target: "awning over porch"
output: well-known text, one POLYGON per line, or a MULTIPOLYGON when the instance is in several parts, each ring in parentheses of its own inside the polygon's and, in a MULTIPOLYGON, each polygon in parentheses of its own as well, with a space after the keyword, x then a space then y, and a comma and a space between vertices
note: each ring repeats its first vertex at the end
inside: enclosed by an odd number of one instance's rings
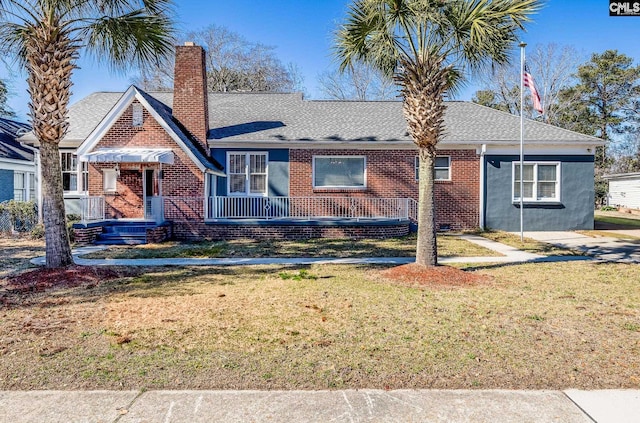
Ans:
POLYGON ((155 163, 174 164, 174 154, 172 150, 167 148, 102 148, 86 154, 80 155, 79 160, 94 163, 114 162, 117 163, 155 163))

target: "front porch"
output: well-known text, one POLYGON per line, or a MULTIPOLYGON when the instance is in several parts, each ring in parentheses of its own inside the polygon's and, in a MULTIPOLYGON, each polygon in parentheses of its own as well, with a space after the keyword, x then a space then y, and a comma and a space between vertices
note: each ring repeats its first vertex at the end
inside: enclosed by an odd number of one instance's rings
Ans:
MULTIPOLYGON (((341 238, 382 238, 406 235, 409 231, 409 226, 417 221, 417 202, 409 198, 317 197, 182 197, 155 196, 145 199, 144 218, 127 220, 152 222, 156 225, 170 226, 170 234, 179 239, 222 239, 245 238, 267 239, 272 238, 315 238, 320 237, 341 238)), ((81 199, 81 223, 77 226, 85 228, 103 226, 102 223, 118 221, 105 214, 105 198, 101 196, 89 196, 81 199)))
MULTIPOLYGON (((201 220, 212 223, 231 220, 252 220, 265 221, 281 220, 304 221, 336 221, 347 220, 364 221, 387 220, 406 220, 417 221, 417 202, 410 198, 321 197, 206 197, 176 197, 155 196, 145 198, 144 216, 141 220, 149 220, 158 223, 176 220, 201 220)), ((105 196, 86 196, 81 199, 81 219, 83 223, 106 220, 105 196)))

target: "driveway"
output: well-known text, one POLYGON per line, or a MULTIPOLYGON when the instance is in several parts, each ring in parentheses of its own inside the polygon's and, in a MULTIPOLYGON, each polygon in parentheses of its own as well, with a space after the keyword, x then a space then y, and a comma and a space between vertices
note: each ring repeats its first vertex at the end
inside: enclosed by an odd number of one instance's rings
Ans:
MULTIPOLYGON (((524 236, 535 240, 552 244, 564 248, 576 249, 596 258, 600 260, 606 261, 628 263, 640 263, 640 240, 623 240, 618 238, 608 237, 592 237, 574 232, 564 231, 542 231, 540 232, 525 232, 524 236)), ((623 234, 640 237, 640 230, 635 229, 633 230, 621 230, 620 233, 623 234)))

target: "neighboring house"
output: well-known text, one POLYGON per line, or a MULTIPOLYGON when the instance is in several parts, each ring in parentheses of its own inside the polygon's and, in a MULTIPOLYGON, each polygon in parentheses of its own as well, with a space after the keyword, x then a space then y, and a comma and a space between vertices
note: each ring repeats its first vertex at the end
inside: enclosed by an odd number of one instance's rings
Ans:
POLYGON ((613 174, 604 176, 604 179, 609 180, 609 191, 607 199, 607 205, 623 208, 640 210, 640 172, 635 173, 613 174))
MULTIPOLYGON (((106 222, 133 220, 166 224, 152 238, 162 237, 171 230, 180 239, 250 237, 377 237, 405 235, 416 216, 418 191, 417 150, 406 129, 401 102, 304 101, 301 94, 259 93, 207 93, 203 50, 196 45, 177 46, 173 93, 147 93, 132 85, 125 93, 93 93, 70 107, 70 131, 60 145, 67 206, 83 216, 85 234, 91 239, 106 222)), ((519 230, 519 117, 471 103, 448 101, 445 118, 446 134, 439 146, 435 172, 437 224, 440 230, 484 228, 519 230)), ((591 229, 593 225, 593 200, 594 150, 602 140, 533 121, 525 122, 525 230, 591 229)))
POLYGON ((38 185, 37 150, 32 147, 26 146, 17 141, 17 138, 31 130, 30 125, 8 119, 0 118, 0 202, 9 200, 24 201, 35 201, 38 197, 38 185))

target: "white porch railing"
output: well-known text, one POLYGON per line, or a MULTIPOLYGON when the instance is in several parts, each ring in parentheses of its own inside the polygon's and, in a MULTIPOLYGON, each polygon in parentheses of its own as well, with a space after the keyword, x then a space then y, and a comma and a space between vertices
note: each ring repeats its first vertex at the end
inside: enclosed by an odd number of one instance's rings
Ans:
POLYGON ((419 222, 418 221, 418 202, 412 198, 408 199, 408 218, 415 223, 419 222))
POLYGON ((210 219, 299 219, 304 220, 337 218, 342 219, 408 219, 409 213, 409 198, 371 198, 349 197, 209 197, 208 202, 208 215, 210 219))
POLYGON ((145 212, 145 219, 153 220, 157 223, 161 223, 165 220, 164 205, 164 198, 161 196, 152 196, 150 197, 146 197, 145 212))
POLYGON ((105 216, 105 205, 104 198, 99 196, 89 196, 85 197, 81 197, 80 200, 81 221, 84 222, 104 220, 105 216))
MULTIPOLYGON (((282 219, 303 220, 326 219, 359 219, 417 220, 417 203, 411 198, 372 198, 350 197, 208 197, 175 197, 155 196, 146 198, 145 211, 145 218, 159 222, 166 220, 185 221, 195 221, 223 219, 254 219, 263 220, 282 219)), ((83 222, 105 220, 105 204, 104 197, 81 197, 81 218, 83 222)))

